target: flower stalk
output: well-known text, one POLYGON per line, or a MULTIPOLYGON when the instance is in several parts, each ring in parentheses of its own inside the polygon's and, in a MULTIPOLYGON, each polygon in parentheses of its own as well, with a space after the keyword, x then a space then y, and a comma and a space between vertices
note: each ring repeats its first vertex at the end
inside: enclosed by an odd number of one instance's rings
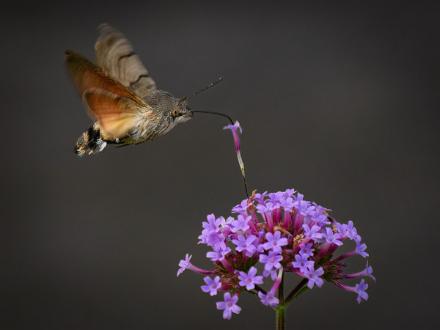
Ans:
POLYGON ((281 274, 281 281, 278 290, 278 296, 279 304, 276 308, 275 310, 276 320, 276 330, 284 330, 285 328, 285 311, 284 290, 284 270, 281 274))
POLYGON ((275 309, 276 323, 276 330, 284 330, 285 328, 285 307, 284 305, 280 305, 275 309))

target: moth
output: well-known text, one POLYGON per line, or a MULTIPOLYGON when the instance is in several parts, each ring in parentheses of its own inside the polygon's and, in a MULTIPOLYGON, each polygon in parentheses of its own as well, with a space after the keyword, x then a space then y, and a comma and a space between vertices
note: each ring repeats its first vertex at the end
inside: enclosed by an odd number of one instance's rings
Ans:
POLYGON ((166 134, 178 124, 185 122, 192 118, 193 113, 188 106, 186 97, 176 98, 168 92, 158 89, 154 81, 129 42, 122 33, 106 24, 98 26, 99 36, 95 44, 96 58, 96 65, 79 54, 69 50, 65 51, 65 63, 75 85, 87 109, 90 116, 95 122, 78 139, 74 149, 75 153, 80 156, 95 154, 102 151, 108 144, 114 144, 122 146, 142 143, 166 134))

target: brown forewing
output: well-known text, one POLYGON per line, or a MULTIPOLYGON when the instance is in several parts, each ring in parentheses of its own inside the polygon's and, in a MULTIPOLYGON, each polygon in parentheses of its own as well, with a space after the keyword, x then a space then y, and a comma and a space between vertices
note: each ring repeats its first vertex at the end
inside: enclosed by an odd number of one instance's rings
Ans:
POLYGON ((90 115, 98 121, 104 139, 108 140, 112 140, 126 136, 130 128, 133 127, 137 112, 139 108, 148 108, 144 101, 120 83, 107 76, 101 69, 80 55, 70 51, 66 51, 66 64, 76 87, 88 107, 90 115))

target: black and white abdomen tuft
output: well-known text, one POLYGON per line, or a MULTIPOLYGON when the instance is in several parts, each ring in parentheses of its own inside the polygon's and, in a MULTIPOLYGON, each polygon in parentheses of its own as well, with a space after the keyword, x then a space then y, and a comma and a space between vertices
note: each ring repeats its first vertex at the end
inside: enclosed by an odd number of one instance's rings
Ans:
POLYGON ((96 124, 81 134, 81 135, 78 139, 76 144, 74 148, 74 152, 81 157, 85 155, 92 155, 97 153, 101 151, 106 147, 107 143, 102 140, 99 129, 96 124))

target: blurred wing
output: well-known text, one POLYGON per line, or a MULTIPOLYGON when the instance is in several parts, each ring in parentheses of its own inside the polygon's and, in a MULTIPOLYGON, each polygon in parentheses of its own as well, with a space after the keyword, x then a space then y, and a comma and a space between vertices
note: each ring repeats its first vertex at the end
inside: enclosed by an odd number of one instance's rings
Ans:
POLYGON ((98 67, 82 56, 71 51, 67 50, 65 60, 67 68, 81 96, 87 89, 94 88, 102 89, 113 93, 120 96, 131 98, 137 103, 141 105, 145 105, 145 102, 134 93, 120 83, 109 77, 98 67))
POLYGON ((148 110, 149 106, 135 94, 124 86, 105 75, 103 71, 92 63, 80 55, 70 51, 66 51, 66 65, 71 75, 75 85, 84 101, 88 107, 90 116, 98 121, 101 131, 102 137, 106 140, 113 140, 119 138, 125 137, 133 126, 140 108, 148 110))
POLYGON ((133 91, 140 97, 144 99, 153 93, 156 89, 156 85, 154 81, 149 75, 148 71, 142 63, 139 57, 134 51, 131 45, 123 34, 106 24, 101 24, 98 29, 100 34, 95 45, 97 64, 112 78, 133 91))
POLYGON ((136 126, 138 108, 132 100, 128 98, 118 96, 110 92, 98 89, 94 90, 88 90, 83 94, 83 98, 90 111, 96 118, 98 122, 102 138, 105 140, 111 141, 123 138, 127 136, 132 128, 136 126))

